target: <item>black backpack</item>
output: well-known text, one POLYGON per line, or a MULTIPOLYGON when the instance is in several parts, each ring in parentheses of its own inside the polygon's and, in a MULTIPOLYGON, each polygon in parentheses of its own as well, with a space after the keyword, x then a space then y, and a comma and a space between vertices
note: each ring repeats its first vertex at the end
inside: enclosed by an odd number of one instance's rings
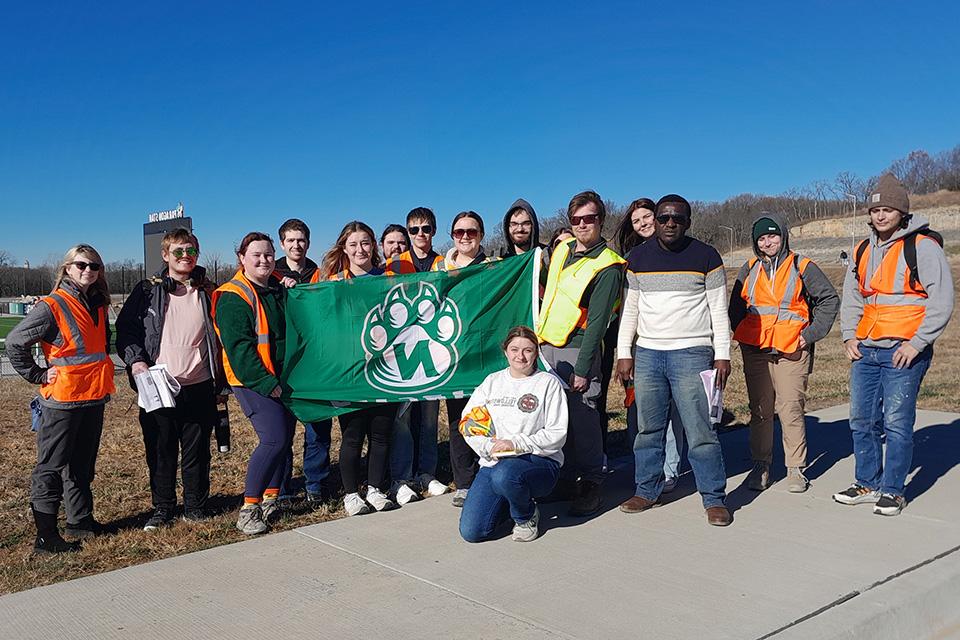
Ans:
MULTIPOLYGON (((935 240, 942 248, 944 244, 943 236, 938 232, 927 228, 922 228, 903 237, 904 243, 903 253, 905 261, 908 268, 911 287, 916 288, 919 283, 916 246, 919 236, 925 236, 935 240)), ((853 273, 855 277, 859 277, 859 266, 861 259, 867 248, 869 240, 864 240, 857 246, 853 266, 853 273)))

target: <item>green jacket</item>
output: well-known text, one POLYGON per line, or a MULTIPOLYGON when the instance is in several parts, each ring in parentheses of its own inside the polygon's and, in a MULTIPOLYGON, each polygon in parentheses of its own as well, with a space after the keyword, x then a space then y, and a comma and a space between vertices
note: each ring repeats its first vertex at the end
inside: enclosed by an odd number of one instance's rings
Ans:
POLYGON ((267 396, 279 383, 278 379, 285 354, 285 307, 286 289, 272 279, 268 287, 254 286, 266 316, 269 328, 270 352, 276 375, 271 374, 263 365, 257 351, 254 311, 238 294, 224 293, 217 302, 215 314, 224 351, 236 377, 245 387, 267 396))

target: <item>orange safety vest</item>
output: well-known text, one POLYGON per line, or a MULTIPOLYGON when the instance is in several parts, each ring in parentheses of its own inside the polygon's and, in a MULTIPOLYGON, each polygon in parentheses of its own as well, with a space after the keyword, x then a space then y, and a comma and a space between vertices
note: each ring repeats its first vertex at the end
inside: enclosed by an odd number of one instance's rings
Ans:
MULTIPOLYGON (((867 273, 872 247, 867 239, 862 242, 867 244, 863 249, 857 275, 860 294, 864 298, 863 314, 857 327, 856 336, 857 340, 872 339, 894 339, 909 340, 914 336, 925 317, 927 294, 920 283, 911 285, 910 271, 903 254, 904 239, 900 238, 890 245, 873 275, 867 273)), ((923 239, 915 236, 911 241, 918 242, 923 239)))
POLYGON ((580 306, 584 294, 590 283, 599 272, 613 265, 623 266, 626 261, 609 248, 605 248, 596 258, 583 257, 565 268, 564 264, 575 240, 558 244, 551 259, 542 303, 536 327, 536 333, 542 343, 548 343, 558 347, 566 345, 575 329, 587 327, 587 309, 580 306))
POLYGON ((309 283, 316 283, 320 282, 320 271, 319 267, 318 267, 311 276, 309 280, 309 283))
MULTIPOLYGON (((212 295, 212 312, 215 320, 216 316, 216 306, 219 299, 224 293, 232 293, 238 295, 250 306, 253 311, 255 322, 255 331, 257 338, 257 351, 263 365, 268 372, 275 375, 275 370, 270 353, 269 327, 264 308, 260 302, 253 284, 246 278, 241 269, 234 275, 233 279, 219 287, 212 295)), ((243 386, 234 373, 225 349, 222 353, 223 367, 228 384, 239 387, 243 386)), ((220 328, 215 321, 215 327, 218 337, 220 337, 220 328)))
POLYGON ((105 305, 100 307, 94 312, 98 314, 98 324, 94 323, 92 315, 81 301, 65 289, 58 289, 42 300, 51 308, 63 342, 58 345, 41 341, 41 347, 48 366, 56 367, 57 375, 52 383, 42 383, 39 394, 44 398, 60 402, 76 402, 100 400, 115 392, 113 363, 107 353, 106 333, 107 313, 105 305))
POLYGON ((811 261, 789 251, 777 268, 772 283, 763 265, 763 261, 757 258, 752 259, 749 272, 740 295, 746 304, 747 314, 736 328, 733 338, 739 342, 765 349, 773 349, 782 353, 793 353, 799 350, 799 342, 801 331, 809 325, 809 308, 804 296, 804 290, 801 276, 811 261))
MULTIPOLYGON (((390 275, 395 275, 413 273, 417 273, 413 260, 411 252, 409 250, 388 259, 385 266, 385 274, 390 275)), ((438 263, 443 261, 443 256, 437 255, 427 271, 433 271, 438 263)))

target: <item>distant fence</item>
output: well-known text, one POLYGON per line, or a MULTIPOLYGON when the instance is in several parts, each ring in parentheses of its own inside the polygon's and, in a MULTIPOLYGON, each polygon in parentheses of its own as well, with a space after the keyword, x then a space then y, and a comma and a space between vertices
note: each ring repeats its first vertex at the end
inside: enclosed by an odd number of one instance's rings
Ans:
MULTIPOLYGON (((0 338, 0 377, 5 377, 18 376, 11 364, 5 350, 5 339, 0 338)), ((45 366, 45 359, 42 351, 38 345, 33 346, 33 354, 34 358, 40 366, 45 366)), ((125 365, 119 355, 115 354, 111 354, 111 358, 117 371, 125 369, 125 365)))

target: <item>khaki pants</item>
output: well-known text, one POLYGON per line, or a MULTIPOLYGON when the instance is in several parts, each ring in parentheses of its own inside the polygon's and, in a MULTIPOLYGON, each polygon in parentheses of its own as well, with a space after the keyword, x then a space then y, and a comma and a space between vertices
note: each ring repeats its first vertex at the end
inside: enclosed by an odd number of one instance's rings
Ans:
POLYGON ((780 418, 785 462, 787 467, 805 468, 807 453, 805 426, 805 399, 809 373, 810 355, 807 349, 794 354, 770 354, 750 345, 741 345, 745 378, 751 412, 749 444, 753 461, 771 463, 772 459, 774 424, 774 411, 780 418))

